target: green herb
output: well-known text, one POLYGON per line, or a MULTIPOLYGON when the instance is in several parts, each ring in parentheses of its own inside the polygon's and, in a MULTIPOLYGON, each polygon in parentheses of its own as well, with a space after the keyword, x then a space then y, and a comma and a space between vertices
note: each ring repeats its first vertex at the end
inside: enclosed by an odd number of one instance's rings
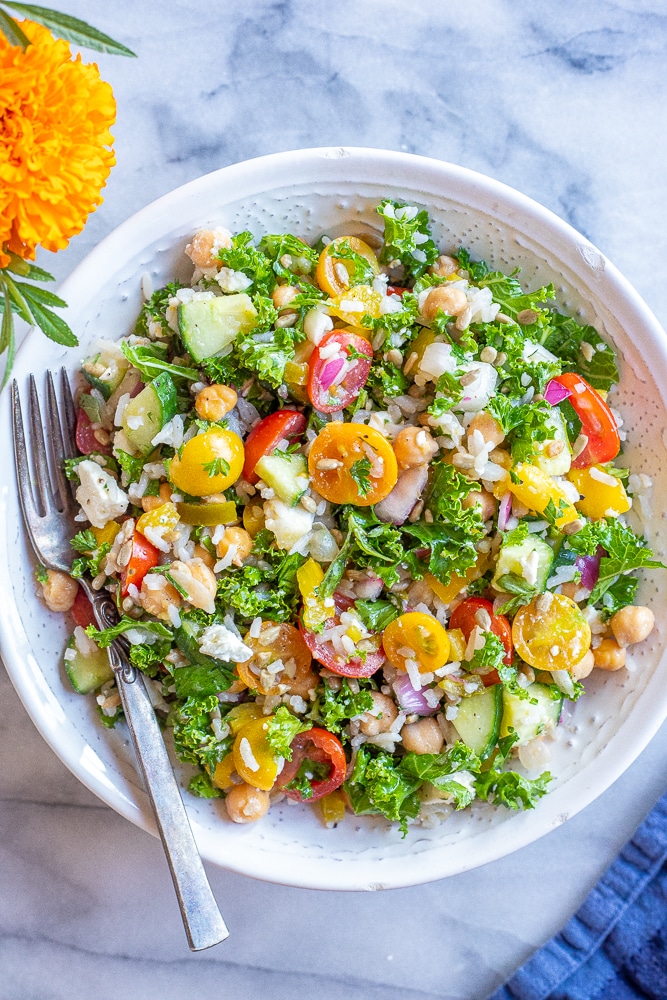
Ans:
POLYGON ((228 475, 230 468, 229 463, 222 457, 218 456, 210 462, 202 463, 202 467, 210 478, 220 475, 228 475))
POLYGON ((371 489, 370 473, 371 467, 370 459, 366 458, 355 461, 351 466, 349 470, 350 475, 357 485, 357 489, 360 497, 366 497, 371 489))
POLYGON ((251 290, 258 292, 265 296, 269 296, 276 284, 276 276, 273 263, 269 256, 254 246, 252 234, 248 231, 244 231, 232 237, 232 246, 228 248, 221 248, 217 254, 223 265, 233 270, 243 272, 252 282, 251 290))
POLYGON ((537 594, 538 590, 524 579, 513 573, 508 573, 499 578, 495 584, 496 589, 503 593, 516 595, 497 609, 497 614, 512 615, 521 607, 529 603, 537 594))
POLYGON ((396 760, 389 754, 382 752, 373 757, 367 747, 363 746, 358 751, 354 768, 350 777, 344 785, 355 814, 382 814, 389 820, 399 822, 403 834, 407 834, 407 825, 408 819, 417 817, 421 805, 417 792, 422 782, 420 778, 410 777, 403 774, 396 760))
POLYGON ((286 706, 281 705, 268 721, 266 733, 267 741, 275 753, 291 762, 292 757, 291 744, 297 735, 312 728, 312 723, 304 723, 289 711, 286 706))
POLYGON ((210 777, 205 771, 191 778, 188 787, 188 791, 192 794, 197 797, 208 799, 218 798, 222 797, 222 792, 214 786, 210 777))
POLYGON ((357 600, 355 603, 355 609, 362 620, 367 629, 372 632, 382 632, 387 626, 392 621, 399 616, 401 612, 397 608, 392 602, 383 600, 357 600))
MULTIPOLYGON (((311 717, 332 732, 342 734, 344 725, 352 718, 371 710, 373 706, 373 701, 370 690, 362 688, 358 693, 352 692, 348 681, 343 679, 339 690, 335 691, 325 683, 318 687, 317 696, 311 717)), ((370 683, 360 680, 358 684, 370 683)), ((342 738, 346 739, 343 733, 342 738)))
POLYGON ((438 249, 431 235, 427 210, 416 210, 414 206, 410 206, 387 199, 383 201, 377 209, 384 222, 384 236, 383 247, 379 258, 381 263, 388 264, 397 259, 403 265, 407 278, 416 278, 423 274, 438 257, 438 249))
POLYGON ((39 562, 35 567, 34 574, 37 581, 38 582, 43 585, 48 582, 48 572, 46 568, 39 562))
POLYGON ((475 672, 483 675, 493 670, 498 670, 506 657, 507 651, 501 639, 494 632, 488 631, 484 633, 484 645, 479 649, 475 649, 470 660, 465 665, 470 672, 475 672))
POLYGON ((598 580, 589 598, 589 603, 595 605, 617 581, 619 576, 643 568, 667 568, 663 563, 655 559, 644 538, 635 534, 630 527, 613 518, 609 519, 604 518, 597 521, 588 523, 578 532, 567 540, 569 547, 580 554, 594 555, 600 545, 606 554, 601 557, 598 580))
POLYGON ((620 380, 614 350, 600 337, 595 328, 589 325, 580 325, 574 318, 565 316, 555 311, 551 311, 549 324, 543 333, 540 341, 542 345, 561 359, 567 370, 576 372, 581 375, 597 390, 608 390, 620 380))
POLYGON ((221 740, 216 737, 211 725, 212 713, 220 712, 220 704, 215 694, 203 697, 192 696, 174 707, 168 720, 173 726, 174 748, 179 760, 215 771, 216 764, 223 759, 231 749, 234 737, 231 735, 221 740))
POLYGON ((164 660, 171 650, 171 639, 157 639, 152 645, 141 643, 131 645, 128 654, 130 662, 137 668, 150 677, 157 677, 161 671, 164 660))
POLYGON ((115 449, 115 456, 122 470, 126 475, 128 483, 138 482, 141 476, 145 462, 145 458, 136 458, 121 449, 115 449))
POLYGON ((155 379, 158 374, 165 372, 175 377, 193 381, 200 380, 200 374, 198 370, 166 362, 167 345, 153 344, 149 346, 133 346, 123 339, 120 343, 121 350, 130 363, 140 372, 144 381, 149 382, 155 379))
POLYGON ((332 256, 337 260, 349 262, 351 266, 347 268, 349 279, 349 285, 354 286, 362 284, 367 285, 371 285, 375 277, 375 272, 366 258, 353 250, 345 238, 336 243, 332 256))
POLYGON ((543 772, 537 779, 528 779, 517 772, 509 770, 501 771, 492 768, 480 773, 475 779, 475 788, 477 796, 481 799, 492 802, 496 805, 501 805, 513 810, 534 808, 537 802, 548 790, 548 786, 552 776, 548 771, 543 772))
POLYGON ((130 630, 135 629, 141 632, 146 632, 157 637, 173 639, 173 632, 160 622, 147 619, 139 621, 123 615, 116 625, 99 631, 94 625, 89 625, 85 631, 102 649, 110 645, 112 641, 120 635, 130 630))

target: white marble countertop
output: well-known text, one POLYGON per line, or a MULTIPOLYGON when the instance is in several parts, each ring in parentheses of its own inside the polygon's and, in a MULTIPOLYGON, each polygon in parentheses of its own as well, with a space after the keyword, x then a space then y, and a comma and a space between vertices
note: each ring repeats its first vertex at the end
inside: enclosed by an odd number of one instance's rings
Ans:
MULTIPOLYGON (((596 243, 634 284, 665 325, 667 321, 667 140, 664 129, 666 17, 657 0, 566 0, 558 4, 482 0, 466 6, 392 0, 342 1, 335 5, 294 0, 206 3, 201 0, 136 0, 112 5, 96 0, 64 0, 60 5, 134 48, 139 59, 99 58, 103 76, 112 83, 118 103, 117 158, 103 205, 68 250, 41 260, 61 278, 111 229, 154 198, 202 173, 255 155, 299 147, 345 144, 374 146, 426 154, 477 169, 520 189, 552 209, 596 243)), ((542 840, 496 863, 448 880, 380 895, 306 891, 261 883, 209 867, 211 883, 231 930, 231 941, 199 955, 189 954, 160 844, 104 806, 66 770, 30 723, 4 671, 0 671, 0 990, 3 1000, 110 1000, 224 996, 281 1000, 317 992, 321 1000, 381 997, 385 1000, 482 1000, 566 921, 666 786, 667 728, 663 728, 632 767, 595 803, 542 840)))

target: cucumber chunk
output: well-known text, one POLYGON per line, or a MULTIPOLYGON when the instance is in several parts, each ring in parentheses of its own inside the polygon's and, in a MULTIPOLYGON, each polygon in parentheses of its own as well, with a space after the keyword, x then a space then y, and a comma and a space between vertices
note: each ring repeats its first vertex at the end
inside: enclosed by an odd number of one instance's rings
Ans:
POLYGON ((308 488, 309 482, 307 462, 303 455, 297 453, 289 455, 277 454, 264 456, 256 463, 255 472, 271 487, 279 498, 291 506, 295 506, 308 488))
POLYGON ((257 312, 250 297, 244 293, 238 293, 207 299, 193 299, 180 305, 178 309, 178 318, 179 330, 183 343, 196 363, 219 353, 236 339, 238 335, 250 332, 256 326, 257 312))
POLYGON ((100 392, 105 400, 108 400, 121 383, 129 367, 129 361, 100 354, 89 360, 95 364, 107 366, 105 371, 99 375, 94 375, 83 366, 83 373, 89 384, 100 392))
POLYGON ((74 635, 72 635, 67 645, 63 659, 66 672, 75 691, 81 694, 87 694, 97 689, 114 677, 106 650, 98 648, 92 655, 84 656, 77 648, 75 644, 74 635))
POLYGON ((482 759, 486 759, 492 752, 498 741, 503 710, 503 685, 495 684, 462 699, 458 706, 458 712, 453 722, 454 727, 465 744, 473 750, 482 759))
POLYGON ((552 731, 558 725, 563 703, 563 696, 552 698, 552 688, 537 682, 528 686, 526 690, 529 698, 522 698, 505 690, 503 694, 503 710, 500 731, 500 737, 508 735, 511 728, 518 736, 517 746, 524 745, 542 733, 552 731))
POLYGON ((122 427, 129 442, 138 456, 148 455, 153 449, 152 440, 162 427, 172 419, 176 412, 177 402, 176 389, 170 375, 166 372, 162 372, 135 397, 128 402, 122 417, 122 427))
POLYGON ((507 592, 502 583, 502 578, 510 574, 524 580, 535 588, 538 593, 543 592, 550 574, 554 558, 554 552, 550 545, 542 539, 535 535, 529 535, 518 543, 503 545, 500 550, 492 583, 493 587, 502 592, 507 592))

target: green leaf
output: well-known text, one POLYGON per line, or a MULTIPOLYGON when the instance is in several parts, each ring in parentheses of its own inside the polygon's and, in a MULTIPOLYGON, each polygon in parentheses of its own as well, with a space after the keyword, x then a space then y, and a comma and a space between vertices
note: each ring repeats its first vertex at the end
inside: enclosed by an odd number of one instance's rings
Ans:
POLYGON ((160 638, 174 638, 171 630, 157 621, 149 620, 136 620, 123 615, 118 623, 103 630, 99 630, 93 625, 89 625, 86 629, 86 633, 102 648, 106 648, 120 635, 132 629, 136 629, 143 632, 147 632, 160 638))
POLYGON ((21 29, 16 21, 12 18, 4 11, 0 8, 0 31, 4 34, 11 46, 19 46, 25 51, 27 47, 31 44, 30 40, 21 29))
POLYGON ((2 385, 3 389, 9 378, 13 365, 15 350, 15 341, 13 316, 8 289, 5 285, 3 302, 4 302, 2 325, 0 329, 0 354, 6 352, 5 369, 2 385))
POLYGON ((570 548, 584 555, 594 555, 600 545, 607 553, 601 557, 598 580, 589 598, 589 604, 596 604, 614 584, 619 576, 643 568, 666 568, 663 563, 653 557, 653 553, 646 543, 644 538, 635 534, 630 527, 623 524, 617 519, 609 518, 586 524, 578 533, 570 537, 568 541, 570 548))
POLYGON ((416 278, 425 272, 438 256, 438 249, 430 233, 428 213, 424 210, 417 211, 416 207, 386 199, 376 208, 384 221, 384 244, 379 258, 381 263, 387 264, 396 259, 403 264, 407 277, 416 278))
POLYGON ((20 290, 26 300, 30 303, 34 301, 39 305, 52 306, 58 308, 65 308, 68 304, 55 294, 44 289, 27 284, 23 282, 16 282, 15 284, 20 290))
POLYGON ((538 778, 531 780, 514 771, 499 771, 491 769, 477 776, 475 783, 476 792, 479 798, 492 801, 495 805, 502 805, 513 810, 533 808, 538 800, 547 792, 547 788, 552 776, 548 771, 542 773, 538 778))
POLYGON ((216 694, 227 689, 230 683, 228 671, 214 664, 208 665, 192 664, 187 666, 179 667, 173 670, 172 678, 177 696, 182 698, 193 697, 204 697, 216 694))
POLYGON ((33 319, 29 306, 19 286, 6 272, 3 277, 3 282, 12 302, 22 319, 28 324, 32 325, 33 319))
POLYGON ((120 348, 127 359, 141 374, 146 381, 152 381, 159 373, 164 372, 196 382, 200 377, 200 373, 195 369, 169 363, 165 360, 165 350, 158 345, 144 346, 133 346, 123 339, 120 343, 120 348))
POLYGON ((38 281, 54 281, 55 279, 51 274, 34 264, 30 263, 11 251, 7 251, 10 256, 10 262, 5 269, 22 277, 38 281))
POLYGON ((393 603, 389 601, 377 600, 373 601, 369 600, 358 600, 355 604, 355 609, 368 630, 372 632, 380 632, 384 630, 391 621, 398 617, 400 613, 393 603))
POLYGON ((110 54, 136 57, 135 53, 125 46, 81 20, 58 11, 38 6, 14 2, 14 0, 2 0, 4 5, 45 26, 60 38, 79 46, 110 54))
POLYGON ((371 468, 371 464, 369 459, 366 457, 354 462, 350 468, 349 472, 351 477, 356 483, 359 496, 365 498, 371 490, 370 474, 371 468))
POLYGON ((267 741, 276 754, 289 761, 292 759, 291 743, 298 734, 312 728, 312 723, 304 723, 289 711, 286 706, 281 705, 269 720, 266 733, 267 741))
POLYGON ((597 390, 608 390, 620 380, 614 350, 600 337, 595 328, 589 325, 580 325, 575 319, 552 311, 546 333, 541 338, 542 345, 561 359, 568 370, 572 370, 583 376, 597 390))
MULTIPOLYGON (((339 690, 335 691, 325 683, 318 689, 318 695, 311 717, 320 722, 329 731, 341 734, 342 740, 347 739, 342 731, 345 724, 352 718, 372 709, 373 701, 370 691, 362 688, 358 693, 353 693, 347 680, 343 679, 339 690)), ((360 686, 366 682, 359 680, 360 686)))
POLYGON ((50 310, 33 300, 30 304, 30 311, 36 324, 49 339, 64 346, 78 346, 78 339, 65 321, 50 310))

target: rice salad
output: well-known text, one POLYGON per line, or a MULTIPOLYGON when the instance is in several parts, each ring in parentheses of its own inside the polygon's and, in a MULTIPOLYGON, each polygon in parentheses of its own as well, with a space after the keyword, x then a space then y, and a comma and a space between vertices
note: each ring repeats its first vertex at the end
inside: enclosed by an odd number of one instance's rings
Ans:
POLYGON ((550 744, 591 672, 623 669, 628 646, 645 640, 655 624, 651 609, 635 604, 638 570, 662 566, 627 519, 634 500, 647 500, 651 480, 616 464, 626 432, 606 397, 619 378, 614 351, 593 328, 557 311, 553 285, 526 292, 516 275, 493 270, 462 247, 438 247, 425 209, 386 199, 377 207, 384 233, 323 236, 312 246, 295 235, 233 235, 223 227, 198 231, 184 249, 195 267, 190 286, 172 283, 154 292, 144 276, 145 302, 133 333, 116 342, 103 341, 83 364, 77 392, 77 457, 66 464, 81 511, 71 576, 37 569, 48 607, 72 614, 75 626, 63 658, 73 689, 95 698, 101 723, 112 728, 122 719, 122 707, 105 648, 120 635, 172 737, 178 758, 196 770, 188 786, 194 795, 223 799, 231 821, 258 821, 276 801, 314 803, 327 826, 341 822, 347 812, 379 815, 394 823, 434 822, 479 800, 510 809, 532 808, 549 787, 550 744), (115 597, 119 623, 100 631, 76 579, 86 574, 115 597))

